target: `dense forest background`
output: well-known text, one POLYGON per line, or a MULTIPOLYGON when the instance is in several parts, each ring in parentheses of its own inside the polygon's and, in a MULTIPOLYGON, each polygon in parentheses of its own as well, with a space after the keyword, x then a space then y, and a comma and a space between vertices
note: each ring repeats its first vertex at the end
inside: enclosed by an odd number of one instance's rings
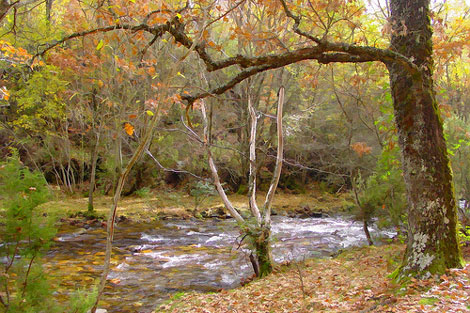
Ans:
MULTIPOLYGON (((202 124, 199 110, 195 107, 188 110, 178 94, 211 88, 231 75, 231 69, 213 74, 203 72, 201 62, 169 38, 153 42, 149 35, 140 31, 101 32, 64 42, 44 55, 35 55, 50 44, 69 34, 100 27, 113 18, 123 23, 137 18, 140 12, 158 4, 129 1, 101 7, 93 3, 66 1, 29 2, 13 7, 2 20, 1 65, 2 88, 0 137, 2 157, 8 156, 12 148, 17 149, 24 164, 43 173, 49 183, 68 193, 89 194, 91 183, 99 193, 111 194, 120 172, 134 150, 142 130, 158 104, 161 116, 149 149, 154 158, 144 157, 132 170, 123 193, 129 195, 153 188, 183 188, 189 192, 199 179, 168 169, 183 170, 202 177, 208 177, 208 167, 204 151, 182 124, 188 119, 196 130, 202 124)), ((275 160, 274 147, 276 94, 281 85, 286 87, 285 122, 285 162, 280 182, 280 188, 298 193, 305 191, 305 185, 314 183, 331 192, 351 190, 354 184, 359 188, 382 188, 382 201, 394 202, 402 197, 400 162, 388 77, 384 66, 367 63, 326 65, 302 62, 259 74, 241 83, 223 95, 209 98, 211 122, 210 133, 222 178, 230 192, 247 192, 249 133, 248 99, 252 100, 259 115, 257 160, 261 191, 267 189, 275 160)), ((433 4, 432 14, 436 94, 445 126, 457 197, 470 198, 469 165, 470 130, 467 121, 469 113, 469 89, 468 8, 463 0, 433 4)), ((258 7, 253 3, 244 3, 230 11, 230 23, 220 24, 227 16, 209 23, 200 34, 214 50, 214 54, 241 53, 253 56, 280 49, 278 41, 300 47, 303 40, 286 31, 286 25, 279 22, 275 6, 258 7)), ((355 2, 335 8, 335 0, 313 9, 333 39, 385 48, 391 32, 385 4, 355 2)), ((148 16, 155 23, 164 21, 166 12, 148 16)), ((224 5, 213 4, 213 15, 224 11, 224 5)), ((195 24, 206 22, 188 14, 195 24)), ((315 16, 306 16, 316 23, 315 16)))

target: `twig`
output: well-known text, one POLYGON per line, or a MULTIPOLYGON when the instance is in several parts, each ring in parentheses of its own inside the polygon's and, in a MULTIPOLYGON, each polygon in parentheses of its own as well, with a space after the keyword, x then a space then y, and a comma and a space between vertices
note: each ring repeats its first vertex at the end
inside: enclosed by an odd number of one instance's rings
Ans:
POLYGON ((153 155, 147 148, 145 152, 145 153, 150 156, 152 160, 156 163, 159 168, 163 170, 163 171, 176 173, 181 174, 187 174, 196 178, 203 181, 210 181, 209 179, 205 178, 204 178, 193 173, 185 170, 180 170, 168 168, 164 167, 153 155))
POLYGON ((37 255, 33 255, 33 256, 30 261, 28 267, 25 277, 25 278, 23 285, 22 296, 24 299, 25 292, 27 287, 28 279, 32 265, 33 262, 36 256, 37 255))
POLYGON ((297 262, 295 263, 297 271, 301 285, 301 289, 303 296, 304 300, 306 298, 307 294, 305 290, 304 282, 303 280, 303 276, 299 265, 297 262))
POLYGON ((308 39, 320 45, 322 44, 322 40, 316 37, 309 35, 308 33, 304 32, 299 28, 301 20, 300 16, 297 16, 292 13, 288 8, 286 2, 283 0, 278 0, 280 1, 287 16, 293 19, 295 23, 294 24, 293 29, 295 33, 299 34, 299 35, 308 39))

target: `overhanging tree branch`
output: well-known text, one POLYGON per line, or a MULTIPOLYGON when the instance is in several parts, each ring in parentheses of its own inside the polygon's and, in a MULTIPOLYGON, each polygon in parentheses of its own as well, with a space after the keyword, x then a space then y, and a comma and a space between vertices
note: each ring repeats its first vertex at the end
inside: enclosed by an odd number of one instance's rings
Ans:
MULTIPOLYGON (((188 102, 188 109, 196 100, 210 96, 222 94, 244 80, 254 75, 268 70, 282 67, 305 60, 316 60, 320 63, 325 64, 336 62, 343 63, 355 63, 377 61, 383 62, 387 65, 398 64, 420 80, 421 72, 418 66, 405 56, 390 49, 383 49, 367 46, 360 46, 343 43, 332 43, 323 38, 319 39, 304 32, 299 29, 300 17, 294 15, 288 8, 285 0, 280 0, 286 15, 294 20, 294 32, 313 41, 315 45, 281 53, 251 57, 239 55, 220 60, 216 60, 207 52, 205 41, 195 42, 185 33, 185 25, 177 15, 165 23, 154 26, 150 26, 144 23, 138 25, 118 24, 75 33, 49 44, 41 51, 36 54, 33 59, 44 54, 51 49, 71 39, 101 32, 107 32, 115 30, 145 31, 154 35, 153 43, 166 32, 173 36, 174 40, 190 50, 194 50, 205 65, 208 71, 217 71, 235 65, 241 67, 240 72, 223 84, 208 91, 190 95, 184 93, 181 97, 188 102)), ((243 0, 235 4, 234 8, 241 4, 243 0)))
POLYGON ((164 24, 162 24, 155 26, 150 26, 146 24, 133 25, 127 24, 118 24, 104 27, 100 27, 89 30, 74 33, 54 42, 47 44, 45 48, 34 55, 31 61, 31 64, 36 57, 42 56, 48 51, 55 47, 64 43, 72 39, 98 33, 102 33, 117 30, 128 30, 134 32, 141 31, 145 31, 153 34, 158 37, 164 34, 169 29, 171 25, 171 21, 169 21, 164 24))
POLYGON ((250 58, 242 56, 238 56, 224 61, 225 65, 230 64, 237 64, 243 67, 250 66, 242 70, 227 82, 208 91, 198 93, 193 95, 183 94, 182 99, 188 101, 189 106, 195 101, 209 96, 222 94, 244 80, 256 74, 272 69, 280 68, 295 63, 305 60, 316 60, 321 63, 325 64, 334 62, 349 63, 354 63, 375 61, 390 62, 388 63, 399 62, 414 72, 418 70, 417 66, 409 62, 408 58, 399 55, 390 50, 386 50, 370 47, 355 47, 344 44, 336 44, 328 43, 327 47, 329 51, 334 51, 349 50, 357 54, 350 54, 346 52, 333 52, 331 53, 325 52, 323 47, 318 46, 307 48, 303 48, 290 52, 250 58))

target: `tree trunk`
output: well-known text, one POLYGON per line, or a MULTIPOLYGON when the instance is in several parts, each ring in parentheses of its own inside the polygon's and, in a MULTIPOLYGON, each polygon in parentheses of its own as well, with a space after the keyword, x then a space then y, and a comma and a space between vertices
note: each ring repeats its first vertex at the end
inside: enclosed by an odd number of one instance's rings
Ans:
POLYGON ((456 206, 453 193, 452 179, 441 120, 433 89, 432 70, 432 32, 429 15, 429 0, 391 0, 392 32, 391 48, 408 57, 420 68, 423 75, 410 75, 408 71, 398 64, 386 64, 389 69, 396 123, 398 130, 399 143, 401 147, 404 175, 407 190, 408 204, 408 241, 402 265, 396 272, 396 277, 400 279, 408 275, 424 277, 437 273, 443 273, 447 268, 460 267, 462 263, 456 228, 457 221, 456 206))
POLYGON ((158 120, 158 112, 155 112, 154 115, 145 129, 145 132, 143 136, 131 158, 125 167, 120 173, 114 194, 112 207, 109 212, 107 223, 106 249, 103 270, 94 305, 90 310, 90 313, 95 313, 99 302, 103 294, 107 280, 111 265, 111 257, 117 211, 123 188, 127 178, 131 170, 147 149, 147 147, 152 138, 154 129, 158 120))
POLYGON ((96 133, 96 138, 95 145, 94 145, 91 157, 91 168, 90 179, 88 203, 88 212, 92 213, 94 210, 94 206, 93 193, 95 189, 96 174, 96 170, 98 154, 99 141, 100 137, 100 132, 96 133))
POLYGON ((46 19, 50 24, 51 22, 51 14, 52 10, 53 0, 46 0, 46 19))
POLYGON ((371 237, 368 227, 368 223, 366 217, 364 217, 363 220, 363 229, 367 239, 369 246, 373 246, 374 244, 371 237))
POLYGON ((209 165, 217 191, 222 199, 226 208, 235 219, 245 235, 250 239, 250 247, 252 251, 249 257, 255 273, 257 277, 262 277, 271 273, 273 269, 273 261, 270 242, 271 206, 281 173, 283 160, 283 130, 282 123, 284 96, 284 87, 280 88, 276 120, 277 128, 278 142, 276 164, 270 186, 263 207, 263 216, 262 217, 256 201, 256 126, 257 116, 255 111, 251 104, 250 98, 248 101, 248 109, 251 118, 250 137, 250 159, 250 167, 249 180, 250 184, 249 197, 249 205, 251 214, 253 219, 249 221, 245 220, 236 210, 228 198, 221 184, 215 163, 210 148, 208 134, 208 120, 204 101, 202 101, 201 111, 203 119, 204 129, 204 137, 200 139, 207 151, 209 165))
POLYGON ((273 268, 273 260, 271 251, 270 238, 270 230, 266 227, 262 227, 259 233, 251 234, 253 242, 253 248, 256 264, 251 260, 256 276, 260 278, 266 276, 272 272, 273 268))

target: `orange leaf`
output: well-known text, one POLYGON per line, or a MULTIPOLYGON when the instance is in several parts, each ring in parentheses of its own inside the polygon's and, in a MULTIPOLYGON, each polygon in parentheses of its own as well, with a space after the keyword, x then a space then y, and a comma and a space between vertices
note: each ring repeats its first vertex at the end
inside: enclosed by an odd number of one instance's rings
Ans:
POLYGON ((0 88, 0 101, 1 99, 8 100, 10 96, 10 94, 6 87, 4 86, 0 88))
POLYGON ((370 154, 372 149, 372 148, 368 146, 365 142, 358 142, 351 144, 350 148, 351 147, 361 158, 364 154, 370 154))
POLYGON ((130 136, 132 136, 134 132, 134 128, 131 124, 127 123, 125 123, 124 128, 125 132, 130 136))

